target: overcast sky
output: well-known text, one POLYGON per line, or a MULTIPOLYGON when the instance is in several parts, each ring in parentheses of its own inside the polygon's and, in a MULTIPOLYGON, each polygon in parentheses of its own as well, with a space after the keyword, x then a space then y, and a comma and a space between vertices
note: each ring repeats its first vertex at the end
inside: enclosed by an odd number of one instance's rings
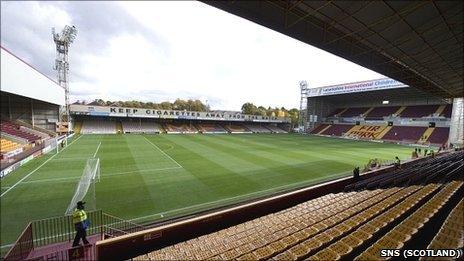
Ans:
POLYGON ((75 25, 78 29, 78 35, 70 50, 70 80, 71 100, 91 100, 98 98, 113 100, 172 101, 178 98, 207 100, 212 109, 239 110, 243 102, 252 102, 258 105, 292 108, 299 106, 299 80, 306 80, 313 87, 379 78, 383 76, 348 61, 246 20, 199 2, 176 1, 172 2, 28 2, 7 2, 1 1, 1 45, 9 50, 51 78, 56 79, 56 73, 52 68, 55 58, 54 45, 50 31, 53 26, 59 31, 66 25, 75 25))

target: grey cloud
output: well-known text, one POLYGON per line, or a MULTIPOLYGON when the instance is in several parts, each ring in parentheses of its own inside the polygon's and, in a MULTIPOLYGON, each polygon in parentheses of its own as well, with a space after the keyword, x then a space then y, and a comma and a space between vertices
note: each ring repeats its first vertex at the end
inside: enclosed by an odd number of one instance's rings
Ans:
POLYGON ((81 55, 89 54, 98 56, 104 54, 109 44, 110 39, 119 35, 127 33, 132 34, 139 34, 152 43, 165 54, 169 53, 168 45, 157 35, 143 26, 116 2, 78 2, 74 1, 64 2, 5 2, 1 1, 1 44, 51 78, 56 78, 56 73, 52 68, 55 57, 55 51, 51 33, 51 27, 56 27, 57 33, 65 26, 52 16, 49 18, 44 14, 39 13, 36 6, 53 6, 66 12, 71 17, 71 23, 78 28, 78 34, 70 52, 71 79, 75 81, 94 81, 95 77, 84 74, 85 62, 81 55))

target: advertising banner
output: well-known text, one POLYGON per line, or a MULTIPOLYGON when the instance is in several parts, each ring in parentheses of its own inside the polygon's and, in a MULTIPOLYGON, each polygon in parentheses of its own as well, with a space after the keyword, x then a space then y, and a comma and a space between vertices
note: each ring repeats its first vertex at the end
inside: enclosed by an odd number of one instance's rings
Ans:
POLYGON ((241 121, 264 122, 272 122, 276 123, 289 122, 288 118, 251 115, 244 114, 237 112, 223 112, 225 111, 217 112, 204 112, 190 111, 170 110, 154 109, 132 108, 105 106, 75 105, 71 105, 70 110, 71 114, 80 115, 100 116, 119 117, 130 117, 149 118, 172 119, 197 120, 206 120, 229 121, 241 121))
POLYGON ((381 79, 359 82, 342 84, 316 88, 309 89, 307 94, 309 98, 310 97, 324 96, 342 94, 371 91, 380 90, 400 88, 405 88, 410 87, 402 83, 392 79, 388 78, 383 78, 385 79, 381 79))

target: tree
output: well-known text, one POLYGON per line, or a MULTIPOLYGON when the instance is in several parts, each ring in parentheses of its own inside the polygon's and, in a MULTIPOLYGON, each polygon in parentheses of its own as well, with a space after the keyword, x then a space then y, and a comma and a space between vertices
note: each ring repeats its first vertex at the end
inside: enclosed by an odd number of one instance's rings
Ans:
POLYGON ((257 107, 252 103, 246 102, 248 103, 243 104, 241 109, 243 114, 250 114, 254 115, 257 111, 257 107))
POLYGON ((290 110, 289 111, 289 116, 291 120, 292 127, 294 127, 298 125, 299 115, 299 110, 295 108, 294 108, 290 110))

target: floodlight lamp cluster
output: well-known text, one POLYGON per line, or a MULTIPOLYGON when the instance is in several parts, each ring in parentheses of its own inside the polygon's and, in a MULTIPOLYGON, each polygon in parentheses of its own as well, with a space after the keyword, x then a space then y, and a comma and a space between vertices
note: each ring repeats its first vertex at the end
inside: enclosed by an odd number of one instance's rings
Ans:
POLYGON ((76 37, 77 33, 77 28, 74 26, 70 26, 66 25, 62 31, 61 34, 57 33, 55 33, 55 29, 53 27, 52 29, 52 33, 54 37, 54 41, 63 44, 68 45, 72 43, 76 37))

